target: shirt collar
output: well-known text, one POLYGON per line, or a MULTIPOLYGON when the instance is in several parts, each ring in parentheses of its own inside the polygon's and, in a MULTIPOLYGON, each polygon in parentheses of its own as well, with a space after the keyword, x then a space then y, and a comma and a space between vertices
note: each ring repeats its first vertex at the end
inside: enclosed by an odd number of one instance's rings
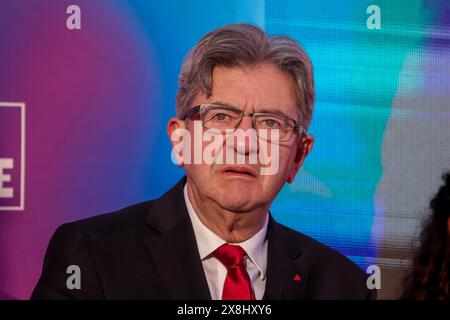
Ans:
MULTIPOLYGON (((186 183, 183 190, 186 205, 193 227, 196 240, 201 260, 204 260, 219 247, 227 242, 213 232, 203 224, 195 212, 189 199, 187 188, 187 183, 186 183)), ((245 241, 238 243, 234 243, 232 244, 241 246, 245 251, 250 259, 257 268, 263 277, 265 276, 267 263, 264 252, 269 215, 267 214, 264 224, 258 232, 250 238, 245 241)))

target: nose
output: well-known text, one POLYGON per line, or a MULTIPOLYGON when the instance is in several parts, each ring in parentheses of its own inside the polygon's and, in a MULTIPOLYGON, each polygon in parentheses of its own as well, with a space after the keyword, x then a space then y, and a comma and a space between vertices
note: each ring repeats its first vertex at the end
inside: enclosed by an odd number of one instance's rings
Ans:
POLYGON ((258 142, 256 129, 253 126, 253 121, 251 116, 244 116, 241 122, 235 131, 234 138, 235 139, 234 144, 234 149, 237 154, 244 155, 249 155, 253 153, 258 153, 258 142))
POLYGON ((239 128, 244 129, 242 130, 246 130, 248 129, 253 128, 253 122, 252 117, 248 115, 244 115, 238 127, 239 128))

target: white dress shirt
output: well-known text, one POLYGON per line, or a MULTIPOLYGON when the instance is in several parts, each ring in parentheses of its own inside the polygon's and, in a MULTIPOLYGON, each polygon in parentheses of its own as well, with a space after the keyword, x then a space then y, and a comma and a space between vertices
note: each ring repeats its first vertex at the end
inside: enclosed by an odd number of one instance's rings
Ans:
MULTIPOLYGON (((209 288, 212 300, 221 300, 224 283, 227 273, 227 269, 221 262, 211 255, 216 249, 227 242, 214 233, 203 224, 195 212, 190 202, 187 190, 187 182, 184 187, 184 196, 188 212, 192 223, 197 245, 209 288)), ((264 294, 266 279, 267 253, 267 242, 266 235, 269 215, 267 213, 266 219, 261 229, 249 239, 243 242, 232 244, 241 246, 247 254, 246 259, 246 269, 249 275, 256 299, 261 300, 264 294)))

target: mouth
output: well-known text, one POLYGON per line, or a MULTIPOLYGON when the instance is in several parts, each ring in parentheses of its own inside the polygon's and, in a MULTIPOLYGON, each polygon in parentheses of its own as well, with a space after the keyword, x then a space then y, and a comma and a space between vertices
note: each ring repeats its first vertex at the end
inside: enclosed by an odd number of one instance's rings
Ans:
POLYGON ((244 177, 256 177, 257 175, 255 169, 249 167, 239 166, 226 166, 222 171, 222 173, 229 176, 244 177))

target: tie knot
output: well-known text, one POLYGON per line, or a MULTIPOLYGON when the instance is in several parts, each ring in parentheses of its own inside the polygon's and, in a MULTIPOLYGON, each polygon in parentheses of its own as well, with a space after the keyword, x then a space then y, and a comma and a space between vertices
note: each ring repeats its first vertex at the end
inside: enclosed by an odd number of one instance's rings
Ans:
POLYGON ((244 263, 244 259, 246 255, 246 253, 242 247, 236 245, 224 244, 218 248, 213 252, 213 256, 216 258, 228 269, 235 267, 245 267, 244 263))

